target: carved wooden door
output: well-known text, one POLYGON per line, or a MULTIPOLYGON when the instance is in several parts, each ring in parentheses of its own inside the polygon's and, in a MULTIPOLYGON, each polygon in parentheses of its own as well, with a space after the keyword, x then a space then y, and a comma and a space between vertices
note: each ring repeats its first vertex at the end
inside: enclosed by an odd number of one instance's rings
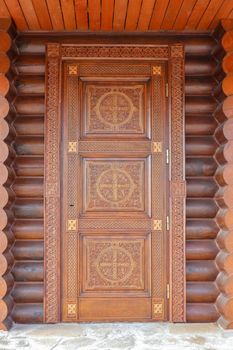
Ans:
POLYGON ((155 61, 121 61, 88 60, 65 62, 63 69, 62 157, 63 169, 62 194, 62 300, 64 321, 121 320, 166 320, 168 316, 167 300, 169 296, 168 285, 169 248, 167 210, 167 184, 168 178, 167 155, 168 142, 164 136, 168 134, 166 86, 166 63, 155 61))

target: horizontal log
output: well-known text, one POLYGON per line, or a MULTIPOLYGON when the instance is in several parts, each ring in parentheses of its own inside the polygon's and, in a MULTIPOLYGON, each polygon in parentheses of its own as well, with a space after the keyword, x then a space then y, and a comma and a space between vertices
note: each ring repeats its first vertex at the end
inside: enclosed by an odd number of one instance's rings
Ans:
POLYGON ((188 96, 192 95, 194 96, 196 95, 201 96, 205 95, 209 96, 213 93, 212 92, 216 87, 216 82, 213 78, 209 77, 208 78, 204 77, 187 77, 185 81, 185 95, 188 96))
POLYGON ((217 144, 215 140, 211 136, 207 137, 201 136, 203 137, 192 137, 188 136, 187 138, 186 136, 186 155, 189 156, 213 156, 217 148, 217 144))
POLYGON ((218 297, 219 291, 215 283, 213 282, 188 282, 186 286, 186 291, 187 303, 213 303, 215 302, 217 297, 218 297))
POLYGON ((19 56, 15 62, 14 63, 15 70, 17 75, 44 75, 45 73, 45 56, 38 56, 40 55, 32 56, 28 56, 24 55, 26 56, 19 56))
POLYGON ((29 240, 36 239, 43 239, 44 235, 44 231, 43 220, 35 220, 29 219, 31 220, 15 220, 12 229, 14 233, 16 239, 31 239, 29 240))
POLYGON ((18 77, 16 81, 15 79, 15 86, 17 87, 17 91, 18 95, 44 95, 45 93, 45 79, 42 75, 42 77, 38 76, 25 76, 21 77, 18 77))
POLYGON ((14 125, 14 126, 18 135, 43 135, 44 133, 44 117, 30 117, 20 116, 15 120, 14 125))
POLYGON ((213 199, 205 199, 199 198, 201 199, 187 199, 186 204, 186 217, 189 218, 214 218, 216 215, 219 209, 217 205, 213 199))
POLYGON ((17 197, 43 197, 43 178, 17 178, 14 183, 12 187, 17 197))
POLYGON ((41 199, 31 199, 33 198, 27 199, 21 199, 17 198, 15 202, 14 209, 15 218, 21 218, 23 219, 28 218, 32 219, 36 218, 43 218, 43 200, 41 199))
POLYGON ((12 273, 14 277, 16 282, 18 281, 21 282, 43 282, 44 275, 43 274, 43 262, 40 262, 30 261, 28 262, 16 262, 12 271, 12 273))
POLYGON ((199 58, 201 57, 196 58, 192 57, 188 57, 186 58, 185 67, 185 74, 188 76, 213 76, 215 72, 216 68, 216 64, 215 60, 209 57, 199 58))
POLYGON ((43 260, 44 245, 43 241, 25 241, 19 240, 21 241, 16 241, 13 247, 12 252, 16 260, 43 260))
POLYGON ((22 136, 16 138, 14 146, 15 150, 18 155, 43 155, 44 153, 44 138, 42 137, 36 136, 32 137, 26 136, 22 136))
POLYGON ((198 179, 187 179, 187 197, 213 197, 217 191, 218 189, 218 187, 216 183, 212 178, 208 178, 204 179, 196 178, 198 179))
POLYGON ((31 115, 43 115, 45 112, 45 102, 43 97, 37 96, 18 96, 14 102, 14 106, 18 114, 31 115))
POLYGON ((189 281, 200 281, 198 282, 205 281, 215 281, 216 278, 218 274, 218 270, 215 261, 207 260, 198 261, 187 261, 186 266, 186 280, 189 281))
POLYGON ((66 33, 66 35, 54 36, 46 34, 47 35, 40 34, 40 36, 32 35, 28 36, 23 34, 19 36, 16 42, 19 50, 21 54, 44 54, 45 52, 47 42, 60 42, 68 44, 78 44, 82 43, 87 44, 98 44, 96 43, 105 44, 111 44, 109 43, 121 44, 125 43, 132 44, 134 39, 135 44, 144 44, 148 43, 155 44, 161 44, 161 40, 170 44, 179 41, 179 40, 183 42, 185 46, 185 51, 186 55, 205 56, 210 54, 217 43, 209 36, 201 36, 195 35, 195 37, 189 36, 170 36, 166 32, 166 36, 156 35, 151 33, 151 36, 147 35, 133 35, 114 33, 111 36, 103 34, 98 35, 91 33, 86 34, 74 32, 76 33, 66 33))
POLYGON ((190 240, 193 239, 215 239, 219 231, 219 228, 215 221, 215 219, 201 219, 195 220, 191 219, 187 219, 186 222, 186 239, 190 240))
POLYGON ((17 175, 18 176, 44 176, 44 161, 43 157, 39 156, 33 156, 35 157, 27 156, 17 156, 14 163, 14 168, 17 175))
POLYGON ((12 315, 13 321, 17 323, 24 323, 28 324, 41 323, 43 322, 43 305, 42 303, 40 304, 16 304, 13 310, 12 315))
POLYGON ((204 114, 212 114, 215 110, 217 106, 216 100, 212 97, 191 96, 187 96, 185 100, 185 114, 193 114, 191 115, 199 114, 197 115, 204 114))
POLYGON ((199 115, 194 115, 196 114, 192 115, 186 115, 185 122, 185 134, 188 135, 193 135, 197 136, 204 135, 213 135, 217 126, 217 122, 216 121, 213 117, 212 115, 205 116, 199 115))
POLYGON ((205 157, 201 158, 202 157, 192 158, 186 157, 186 162, 185 167, 186 173, 186 177, 206 176, 212 176, 214 175, 217 168, 217 164, 213 158, 209 158, 205 157))
POLYGON ((219 250, 214 240, 208 239, 210 240, 190 240, 186 241, 186 259, 189 260, 214 260, 219 251, 219 250))
POLYGON ((14 299, 15 303, 43 303, 43 284, 41 283, 16 283, 14 288, 12 292, 12 296, 14 299))
POLYGON ((212 303, 188 303, 187 306, 187 312, 186 310, 187 318, 187 322, 194 323, 202 323, 200 322, 206 323, 211 322, 215 322, 219 319, 219 314, 214 304, 212 303))

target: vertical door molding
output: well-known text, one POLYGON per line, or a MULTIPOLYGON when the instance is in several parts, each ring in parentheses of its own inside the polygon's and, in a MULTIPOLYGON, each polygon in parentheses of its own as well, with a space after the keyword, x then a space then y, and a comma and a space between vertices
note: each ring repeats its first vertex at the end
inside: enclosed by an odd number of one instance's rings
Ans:
POLYGON ((55 323, 60 321, 60 230, 60 143, 60 68, 61 64, 60 55, 60 44, 53 43, 47 45, 46 80, 46 109, 45 132, 45 190, 44 213, 45 221, 44 225, 45 233, 45 255, 44 278, 45 282, 44 301, 44 321, 47 323, 55 323))
POLYGON ((170 46, 170 101, 171 111, 170 134, 171 154, 170 177, 170 204, 171 226, 171 245, 170 262, 171 272, 170 276, 171 286, 171 300, 170 319, 174 322, 186 322, 186 296, 185 287, 186 283, 185 276, 185 224, 186 212, 185 208, 186 196, 185 167, 185 151, 184 116, 184 54, 183 45, 178 44, 170 46))
POLYGON ((60 276, 60 241, 61 237, 60 210, 60 143, 61 137, 60 133, 61 123, 60 119, 61 73, 61 61, 95 58, 112 59, 135 59, 169 61, 169 73, 171 121, 170 129, 171 133, 170 143, 171 147, 170 181, 171 187, 170 203, 171 213, 171 224, 170 277, 171 287, 170 310, 170 320, 174 322, 186 322, 185 307, 186 303, 185 296, 185 200, 186 192, 184 168, 185 157, 184 148, 184 59, 183 46, 179 44, 170 46, 164 45, 151 45, 147 46, 127 45, 60 45, 55 43, 47 45, 46 98, 45 148, 45 278, 44 307, 44 322, 60 322, 61 289, 60 276))

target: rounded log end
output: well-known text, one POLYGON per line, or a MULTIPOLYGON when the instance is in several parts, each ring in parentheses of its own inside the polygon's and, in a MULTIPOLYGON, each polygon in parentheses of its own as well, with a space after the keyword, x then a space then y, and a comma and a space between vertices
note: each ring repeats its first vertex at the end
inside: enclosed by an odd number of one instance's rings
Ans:
POLYGON ((233 274, 231 274, 229 275, 224 272, 220 272, 216 280, 216 282, 220 291, 224 294, 228 296, 229 296, 233 297, 233 274))
POLYGON ((229 96, 233 94, 233 74, 229 74, 231 75, 228 75, 223 79, 222 84, 222 89, 225 95, 229 96))
POLYGON ((221 293, 218 297, 216 303, 216 305, 222 317, 226 319, 227 321, 232 322, 233 322, 233 297, 229 297, 224 294, 221 293))
POLYGON ((223 35, 222 40, 222 45, 225 51, 228 51, 226 52, 233 50, 233 31, 231 30, 229 30, 229 28, 233 29, 233 28, 230 27, 232 26, 226 25, 226 30, 227 30, 225 34, 223 35))
POLYGON ((0 50, 4 52, 6 52, 10 49, 11 45, 11 39, 10 35, 6 32, 2 32, 4 31, 0 32, 0 50))
POLYGON ((232 273, 233 273, 233 253, 229 253, 224 251, 220 251, 216 258, 216 262, 220 270, 224 271, 229 274, 232 273))
POLYGON ((220 328, 227 329, 233 329, 233 322, 232 322, 228 320, 223 317, 220 317, 218 321, 217 322, 217 323, 220 328))
POLYGON ((0 74, 0 95, 5 96, 9 90, 10 84, 9 85, 9 80, 4 76, 6 75, 0 74))
POLYGON ((222 62, 222 66, 223 70, 226 74, 232 73, 233 71, 233 53, 228 53, 224 58, 222 62))
POLYGON ((232 252, 233 250, 233 230, 229 231, 227 230, 221 230, 218 235, 217 238, 217 242, 220 248, 225 250, 229 252, 232 252))
POLYGON ((229 96, 224 100, 222 108, 224 113, 227 118, 232 118, 233 116, 233 96, 229 96))
POLYGON ((10 61, 8 57, 4 52, 0 52, 0 73, 4 73, 3 74, 7 73, 10 67, 10 61))
POLYGON ((6 98, 2 96, 0 96, 0 118, 5 118, 7 115, 9 111, 9 104, 6 98))

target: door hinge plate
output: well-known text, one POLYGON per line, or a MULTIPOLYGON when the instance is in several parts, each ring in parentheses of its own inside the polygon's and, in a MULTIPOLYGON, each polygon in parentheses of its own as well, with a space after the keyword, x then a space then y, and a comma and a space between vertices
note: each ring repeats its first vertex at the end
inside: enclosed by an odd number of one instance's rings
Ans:
POLYGON ((166 293, 167 299, 170 299, 170 284, 167 284, 166 289, 166 293))
POLYGON ((165 94, 167 98, 169 95, 169 86, 167 82, 165 85, 165 94))

